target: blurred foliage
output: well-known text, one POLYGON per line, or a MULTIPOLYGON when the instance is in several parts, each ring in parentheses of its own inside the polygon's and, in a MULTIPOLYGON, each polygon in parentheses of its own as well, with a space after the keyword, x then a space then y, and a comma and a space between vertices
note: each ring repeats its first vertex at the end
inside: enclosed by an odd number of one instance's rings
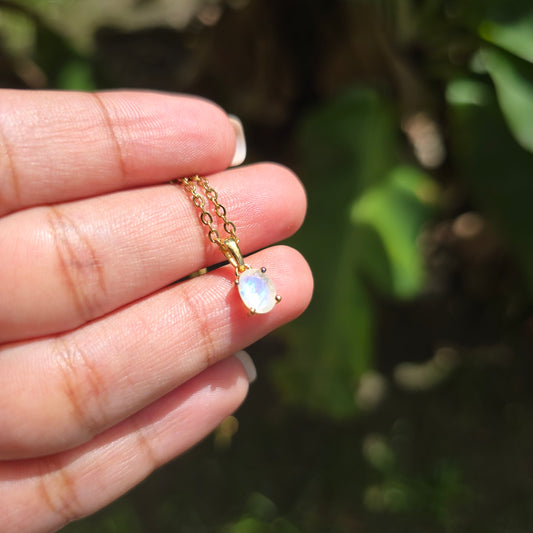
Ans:
POLYGON ((309 217, 306 230, 296 242, 310 262, 317 281, 313 303, 305 318, 293 330, 291 356, 278 363, 275 369, 276 380, 289 400, 298 403, 305 402, 310 408, 337 416, 353 414, 357 407, 354 397, 355 382, 372 366, 374 328, 374 311, 365 284, 371 281, 383 294, 398 298, 414 297, 423 287, 424 271, 422 254, 416 243, 417 236, 432 212, 428 205, 436 196, 436 185, 426 174, 414 167, 399 165, 399 159, 395 125, 390 107, 374 90, 356 89, 337 98, 307 118, 299 135, 309 196, 309 217), (308 365, 312 353, 313 365, 308 365))
POLYGON ((297 169, 309 194, 309 213, 305 226, 292 241, 310 261, 317 286, 311 308, 293 324, 251 348, 262 376, 239 414, 239 431, 228 440, 210 439, 93 518, 68 526, 69 532, 325 532, 448 532, 525 533, 533 528, 533 438, 532 363, 533 219, 529 205, 533 194, 533 6, 530 0, 114 0, 0 0, 0 85, 7 87, 79 89, 130 87, 196 93, 213 99, 244 120, 251 160, 276 159, 297 169))

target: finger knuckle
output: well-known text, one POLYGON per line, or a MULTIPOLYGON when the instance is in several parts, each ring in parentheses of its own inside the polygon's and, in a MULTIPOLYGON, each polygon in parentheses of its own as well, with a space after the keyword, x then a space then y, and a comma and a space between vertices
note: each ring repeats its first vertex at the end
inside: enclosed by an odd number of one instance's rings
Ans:
POLYGON ((50 206, 48 213, 48 222, 54 245, 60 279, 65 289, 70 296, 79 315, 85 322, 101 314, 106 296, 106 287, 103 264, 89 238, 78 224, 68 216, 57 206, 50 206))
POLYGON ((0 211, 8 211, 21 203, 20 178, 15 163, 13 149, 8 141, 7 133, 4 130, 0 120, 0 176, 3 176, 0 180, 0 211))
POLYGON ((55 358, 62 380, 62 388, 69 411, 69 418, 74 420, 76 429, 81 431, 88 439, 96 434, 105 423, 104 399, 107 393, 103 377, 92 360, 79 346, 75 341, 62 338, 55 338, 54 345, 55 358))
POLYGON ((83 515, 82 507, 77 494, 74 480, 66 467, 58 463, 54 457, 42 459, 41 474, 38 479, 38 495, 46 511, 56 518, 57 524, 60 528, 83 515))
POLYGON ((124 182, 126 182, 128 173, 126 169, 126 159, 123 154, 121 140, 111 116, 112 112, 112 104, 103 97, 103 95, 96 93, 91 93, 90 97, 91 97, 99 110, 102 118, 102 124, 105 132, 107 132, 110 145, 114 153, 118 171, 124 182))
POLYGON ((148 428, 151 424, 141 425, 135 416, 130 419, 131 421, 132 431, 136 438, 136 442, 137 450, 144 459, 146 463, 146 468, 150 471, 154 471, 162 465, 164 461, 159 456, 153 442, 156 437, 148 428))
POLYGON ((203 362, 203 368, 207 368, 213 365, 219 358, 217 349, 213 334, 213 327, 210 322, 210 318, 209 311, 201 295, 189 288, 186 282, 182 286, 182 309, 183 315, 187 317, 187 320, 193 322, 197 331, 203 362))

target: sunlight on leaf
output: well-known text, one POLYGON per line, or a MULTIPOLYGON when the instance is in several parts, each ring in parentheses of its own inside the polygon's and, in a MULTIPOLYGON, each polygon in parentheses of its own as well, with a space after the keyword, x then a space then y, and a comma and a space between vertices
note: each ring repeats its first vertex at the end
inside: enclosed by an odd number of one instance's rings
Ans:
POLYGON ((493 48, 486 47, 482 52, 485 65, 495 84, 500 105, 511 130, 519 143, 528 150, 533 151, 533 65, 516 58, 506 53, 493 48))
POLYGON ((437 195, 436 187, 433 181, 422 172, 412 167, 402 166, 393 169, 382 184, 375 188, 370 189, 356 201, 352 209, 351 218, 356 225, 368 226, 374 230, 383 246, 384 252, 381 256, 387 263, 392 283, 388 288, 376 274, 381 270, 375 268, 378 263, 376 256, 371 256, 375 261, 368 261, 369 256, 365 255, 366 246, 364 242, 360 242, 361 256, 360 262, 365 268, 366 275, 377 283, 382 292, 390 292, 395 296, 401 298, 413 297, 421 290, 424 280, 424 263, 422 255, 417 244, 417 238, 424 224, 431 213, 430 205, 437 195))
POLYGON ((495 44, 504 49, 528 61, 533 62, 533 6, 529 0, 507 0, 504 2, 496 2, 489 14, 479 25, 479 35, 488 42, 495 44))
POLYGON ((309 212, 304 228, 292 242, 304 252, 318 281, 310 308, 297 323, 286 330, 290 343, 289 357, 275 365, 273 369, 275 381, 288 401, 339 417, 357 412, 355 397, 357 380, 371 364, 374 312, 365 287, 356 273, 358 245, 353 225, 350 220, 350 211, 354 200, 368 187, 375 185, 385 178, 395 158, 394 121, 392 111, 376 92, 362 87, 344 94, 311 114, 300 128, 300 141, 304 179, 308 188, 309 212))
POLYGON ((294 241, 308 259, 317 281, 314 299, 304 317, 286 331, 291 345, 289 357, 273 366, 275 381, 289 401, 338 417, 346 416, 358 412, 357 393, 359 380, 372 365, 374 348, 375 310, 366 285, 369 281, 384 294, 404 298, 414 297, 423 286, 424 278, 423 258, 417 244, 418 234, 432 211, 430 207, 437 193, 434 183, 422 172, 407 166, 397 166, 397 133, 393 111, 376 92, 362 87, 345 94, 311 115, 303 126, 300 135, 309 196, 309 214, 304 229, 294 241))

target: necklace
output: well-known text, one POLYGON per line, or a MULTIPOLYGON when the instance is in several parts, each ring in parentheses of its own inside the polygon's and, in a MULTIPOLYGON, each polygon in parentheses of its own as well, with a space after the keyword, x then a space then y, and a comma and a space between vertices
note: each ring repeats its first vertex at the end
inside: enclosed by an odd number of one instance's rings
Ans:
POLYGON ((236 235, 236 225, 227 218, 225 207, 218 202, 218 194, 210 185, 206 177, 195 175, 191 177, 180 178, 172 182, 182 186, 191 196, 192 202, 200 211, 200 221, 209 228, 207 235, 210 242, 216 245, 235 269, 235 282, 241 299, 251 315, 267 313, 272 310, 276 303, 281 302, 281 296, 277 295, 273 283, 266 274, 266 268, 255 269, 245 263, 238 244, 239 240, 236 235), (206 199, 211 203, 214 209, 214 213, 223 223, 223 228, 228 237, 222 239, 219 232, 215 227, 213 216, 206 206, 206 199))

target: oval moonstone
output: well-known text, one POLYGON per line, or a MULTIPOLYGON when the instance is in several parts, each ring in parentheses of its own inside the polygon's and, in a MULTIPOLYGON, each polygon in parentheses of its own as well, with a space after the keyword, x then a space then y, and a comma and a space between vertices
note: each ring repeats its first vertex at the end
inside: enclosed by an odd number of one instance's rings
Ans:
POLYGON ((247 308, 259 314, 268 312, 276 305, 276 292, 272 282, 265 273, 258 269, 253 269, 249 268, 240 274, 238 278, 238 288, 241 299, 247 308))

